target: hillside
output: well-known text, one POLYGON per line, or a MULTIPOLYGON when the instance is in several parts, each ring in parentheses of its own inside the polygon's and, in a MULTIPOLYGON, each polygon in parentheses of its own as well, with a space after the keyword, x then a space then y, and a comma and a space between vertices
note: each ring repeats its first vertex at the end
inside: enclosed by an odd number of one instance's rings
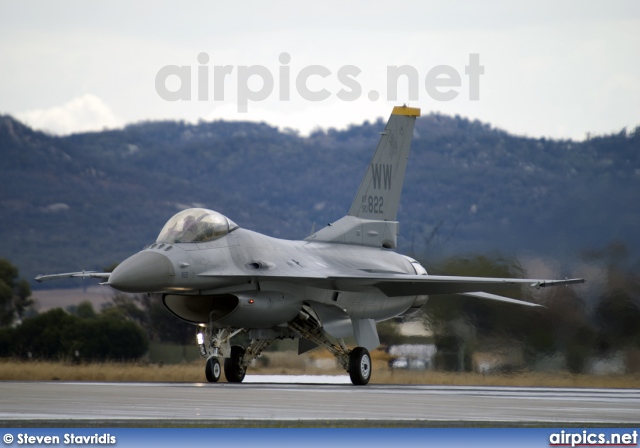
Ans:
MULTIPOLYGON (((179 122, 143 122, 117 130, 58 137, 35 131, 8 116, 0 116, 0 217, 1 257, 11 260, 25 277, 32 278, 38 273, 99 269, 121 260, 154 240, 166 220, 181 208, 198 205, 220 211, 242 226, 277 237, 296 239, 307 236, 314 222, 320 227, 346 214, 384 125, 382 120, 352 126, 345 130, 320 130, 305 137, 261 123, 215 121, 190 124, 179 122)), ((640 215, 640 130, 593 138, 580 142, 517 137, 474 120, 432 114, 418 119, 399 215, 401 226, 400 251, 431 259, 446 254, 480 251, 525 252, 560 258, 573 256, 583 249, 603 246, 612 241, 621 241, 637 255, 640 245, 637 233, 640 215)))

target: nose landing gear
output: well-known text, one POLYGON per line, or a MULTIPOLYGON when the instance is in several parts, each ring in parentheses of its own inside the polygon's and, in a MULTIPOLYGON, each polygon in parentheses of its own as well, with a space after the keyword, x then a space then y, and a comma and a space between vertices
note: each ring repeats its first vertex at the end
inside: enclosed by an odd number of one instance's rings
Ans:
POLYGON ((226 328, 215 331, 208 326, 204 332, 199 331, 196 338, 202 356, 209 356, 205 365, 205 376, 208 382, 218 382, 221 378, 222 369, 221 367, 220 358, 224 358, 224 373, 228 382, 239 383, 244 380, 247 368, 252 361, 260 355, 263 350, 275 340, 275 337, 260 339, 252 339, 250 344, 246 349, 238 345, 230 346, 230 339, 234 336, 242 332, 247 332, 248 330, 242 328, 238 329, 226 328), (205 339, 207 343, 205 347, 205 339))
POLYGON ((208 358, 206 363, 205 370, 205 375, 208 382, 218 382, 221 377, 221 373, 222 369, 218 358, 212 356, 208 358))
POLYGON ((225 376, 228 382, 239 383, 243 381, 246 373, 246 366, 243 365, 243 361, 245 354, 245 349, 241 346, 235 345, 231 347, 231 356, 224 361, 224 366, 225 376))

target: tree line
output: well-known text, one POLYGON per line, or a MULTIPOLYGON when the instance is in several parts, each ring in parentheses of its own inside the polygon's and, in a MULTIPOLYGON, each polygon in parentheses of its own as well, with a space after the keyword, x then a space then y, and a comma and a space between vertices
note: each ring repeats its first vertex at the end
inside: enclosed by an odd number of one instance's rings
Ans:
POLYGON ((144 355, 148 349, 148 337, 145 331, 138 323, 126 318, 122 314, 109 309, 97 313, 90 302, 85 302, 68 310, 57 308, 39 314, 34 308, 34 303, 28 283, 23 279, 19 279, 18 269, 7 260, 0 258, 0 357, 14 357, 24 359, 36 359, 78 361, 135 360, 144 355))
MULTIPOLYGON (((640 277, 638 273, 638 261, 632 259, 626 245, 615 241, 600 249, 583 251, 582 262, 588 263, 595 278, 587 278, 586 285, 552 287, 538 291, 532 288, 512 291, 504 295, 540 304, 544 307, 528 307, 480 300, 453 295, 432 297, 420 312, 419 319, 434 333, 434 340, 438 350, 435 361, 437 369, 453 371, 468 371, 473 369, 472 356, 477 352, 516 352, 519 356, 499 368, 509 370, 542 370, 545 361, 555 357, 557 362, 547 368, 575 373, 589 373, 590 362, 596 359, 611 359, 617 355, 623 355, 626 371, 640 372, 640 277)), ((493 254, 450 257, 437 264, 432 272, 445 275, 500 277, 526 277, 526 273, 517 259, 493 254)))

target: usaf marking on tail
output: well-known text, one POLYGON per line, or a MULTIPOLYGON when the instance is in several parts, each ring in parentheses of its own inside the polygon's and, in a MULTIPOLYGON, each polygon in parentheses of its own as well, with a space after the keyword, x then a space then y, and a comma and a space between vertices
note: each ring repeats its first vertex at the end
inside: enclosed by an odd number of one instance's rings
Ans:
POLYGON ((242 382, 248 365, 273 341, 286 338, 298 339, 299 353, 321 346, 334 355, 356 385, 367 385, 371 376, 371 358, 369 352, 379 345, 376 322, 416 312, 427 302, 429 295, 454 294, 531 306, 539 306, 491 293, 528 284, 534 288, 581 283, 584 279, 556 280, 439 276, 429 275, 415 259, 396 253, 399 224, 396 219, 415 120, 421 114, 418 108, 395 107, 383 132, 376 150, 348 214, 334 223, 312 234, 302 242, 272 238, 240 227, 222 214, 203 208, 182 210, 168 221, 153 244, 122 262, 112 273, 82 272, 37 276, 38 281, 67 277, 95 277, 119 291, 154 294, 176 316, 197 326, 196 338, 202 356, 206 358, 205 375, 209 382, 218 382, 222 373, 220 360, 224 360, 224 372, 228 382, 242 382), (247 333, 251 341, 248 347, 230 344, 233 336, 247 333), (358 346, 348 349, 343 338, 354 336, 358 346))

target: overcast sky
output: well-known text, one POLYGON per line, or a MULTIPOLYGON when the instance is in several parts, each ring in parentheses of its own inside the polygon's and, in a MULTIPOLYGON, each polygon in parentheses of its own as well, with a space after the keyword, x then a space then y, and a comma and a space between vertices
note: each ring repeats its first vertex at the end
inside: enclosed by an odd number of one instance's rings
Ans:
POLYGON ((598 135, 640 125, 640 2, 636 0, 580 1, 386 1, 261 2, 157 1, 0 1, 0 113, 8 113, 37 128, 60 134, 118 126, 143 120, 178 119, 190 121, 219 119, 262 121, 307 133, 317 127, 339 127, 387 116, 393 105, 405 103, 422 109, 423 114, 438 112, 477 119, 522 136, 584 139, 587 132, 598 135), (397 100, 390 97, 388 67, 402 67, 416 79, 399 76, 397 100), (473 65, 474 54, 481 69, 465 68, 473 65), (217 66, 227 66, 225 77, 217 66))

